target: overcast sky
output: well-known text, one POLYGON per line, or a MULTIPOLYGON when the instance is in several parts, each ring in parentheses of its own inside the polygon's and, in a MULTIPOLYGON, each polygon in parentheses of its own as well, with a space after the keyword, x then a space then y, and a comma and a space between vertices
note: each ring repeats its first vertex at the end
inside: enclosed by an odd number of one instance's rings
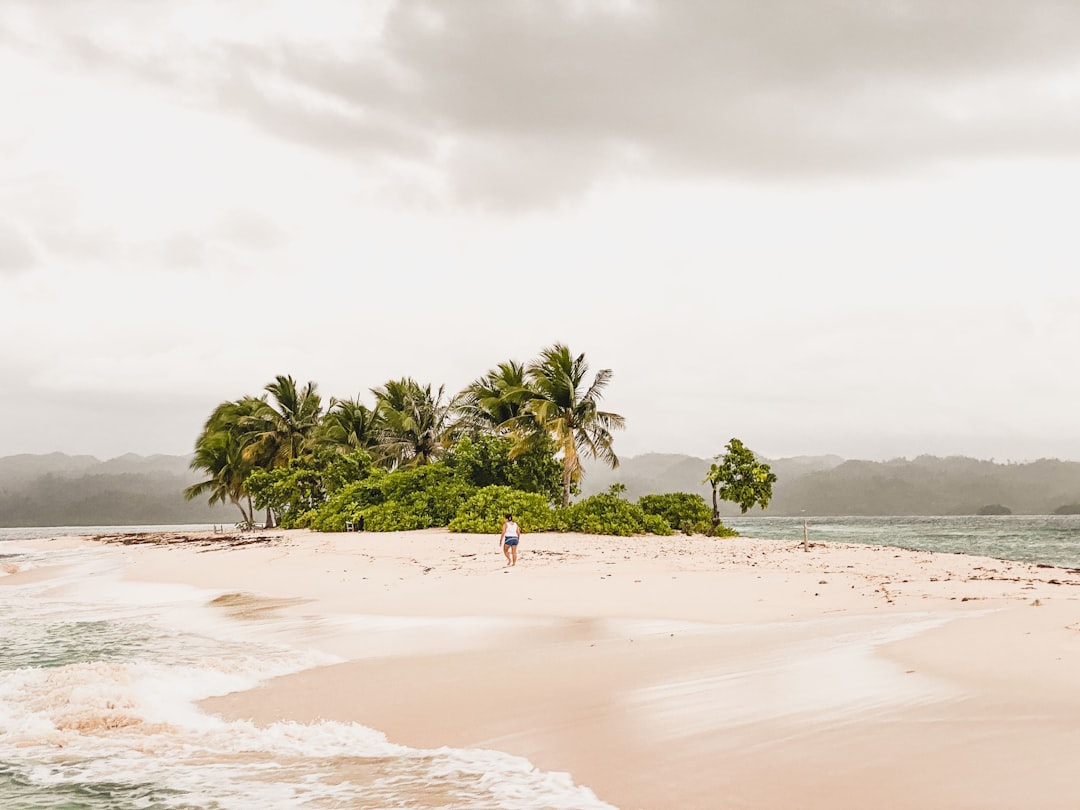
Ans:
POLYGON ((651 451, 714 455, 734 436, 765 457, 831 453, 868 459, 959 454, 998 459, 1080 458, 1080 4, 1072 0, 551 0, 306 2, 279 0, 4 0, 0 13, 0 453, 187 453, 213 405, 260 391, 277 373, 317 382, 324 397, 361 396, 392 378, 410 376, 455 391, 508 358, 524 361, 558 341, 615 373, 604 404, 628 419, 615 448, 624 457, 651 451))

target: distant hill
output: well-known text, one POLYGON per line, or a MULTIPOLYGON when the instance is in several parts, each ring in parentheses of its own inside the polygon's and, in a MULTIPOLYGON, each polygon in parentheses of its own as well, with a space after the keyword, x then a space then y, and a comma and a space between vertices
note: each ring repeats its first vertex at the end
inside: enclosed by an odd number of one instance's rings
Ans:
MULTIPOLYGON (((703 458, 686 455, 650 453, 621 459, 619 468, 611 470, 596 463, 586 466, 587 473, 582 482, 582 495, 589 495, 605 491, 615 482, 626 486, 625 498, 635 500, 643 495, 673 492, 697 492, 711 502, 711 488, 703 482, 713 462, 713 458, 703 458)), ((805 456, 775 459, 763 459, 777 475, 778 483, 774 490, 774 495, 797 479, 811 473, 828 471, 844 463, 845 459, 834 455, 820 456, 805 456)), ((722 514, 739 514, 738 507, 722 503, 722 514)))
POLYGON ((1062 507, 1080 501, 1080 463, 1046 459, 1025 463, 999 463, 962 457, 921 456, 911 460, 901 459, 883 462, 849 460, 829 470, 812 472, 785 482, 781 480, 774 489, 774 499, 767 514, 790 515, 929 515, 977 514, 987 506, 1005 507, 1015 514, 1051 514, 1062 507))
MULTIPOLYGON (((765 460, 778 476, 769 510, 753 510, 753 514, 785 516, 814 515, 930 515, 977 514, 988 506, 1005 507, 1015 514, 1051 514, 1080 502, 1080 463, 1046 458, 1028 463, 1000 463, 969 458, 924 456, 881 462, 843 459, 833 455, 765 460)), ((645 494, 680 491, 697 492, 710 499, 710 488, 702 482, 713 460, 676 454, 648 454, 622 459, 619 469, 609 470, 596 463, 588 466, 581 492, 586 495, 606 490, 612 483, 624 483, 629 500, 645 494)), ((722 503, 723 515, 739 514, 737 507, 722 503)))
POLYGON ((162 455, 146 457, 130 454, 103 461, 91 456, 75 456, 54 453, 45 455, 21 455, 0 457, 0 527, 32 526, 131 525, 235 522, 239 515, 234 508, 218 506, 211 508, 203 500, 189 502, 182 497, 183 490, 200 479, 188 468, 190 457, 162 455))
MULTIPOLYGON (((752 513, 781 516, 977 514, 988 509, 1007 509, 1016 514, 1048 514, 1080 511, 1080 463, 1052 459, 1005 464, 962 457, 924 456, 880 462, 852 460, 831 455, 766 459, 778 477, 770 509, 752 513)), ((0 457, 0 527, 68 525, 118 525, 192 523, 233 523, 240 515, 233 506, 208 507, 204 501, 186 502, 181 492, 200 478, 188 468, 190 456, 141 456, 130 454, 103 461, 90 456, 55 454, 0 457)), ((710 488, 702 482, 713 459, 677 454, 650 453, 624 459, 614 472, 595 462, 587 465, 582 487, 583 496, 605 491, 613 482, 626 485, 626 497, 633 500, 645 494, 684 491, 710 498, 710 488)), ((736 506, 723 503, 724 516, 740 514, 736 506)))

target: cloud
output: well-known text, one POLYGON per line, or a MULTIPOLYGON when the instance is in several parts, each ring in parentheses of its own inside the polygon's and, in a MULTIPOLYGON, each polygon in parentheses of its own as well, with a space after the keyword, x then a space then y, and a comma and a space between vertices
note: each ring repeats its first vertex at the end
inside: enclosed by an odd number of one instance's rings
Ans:
POLYGON ((32 269, 37 263, 36 252, 30 240, 19 227, 9 222, 0 221, 0 275, 12 275, 32 269))
MULTIPOLYGON (((781 178, 887 172, 967 158, 1078 154, 1080 145, 1080 6, 1070 0, 721 0, 574 2, 570 0, 434 3, 427 0, 399 0, 375 18, 379 35, 362 37, 346 25, 338 35, 293 33, 287 26, 260 35, 257 47, 236 31, 186 39, 149 19, 135 17, 125 40, 108 27, 129 10, 129 3, 98 3, 63 40, 72 56, 91 69, 125 71, 197 103, 213 105, 278 138, 369 166, 385 162, 417 165, 453 198, 501 206, 542 204, 579 194, 604 177, 621 172, 659 172, 741 178, 781 178)), ((63 4, 50 20, 75 11, 63 4)), ((236 26, 254 24, 237 14, 236 26)))
POLYGON ((212 236, 223 242, 255 251, 264 251, 279 246, 284 243, 286 235, 276 224, 269 219, 255 212, 239 210, 229 212, 209 230, 212 236))
MULTIPOLYGON (((1079 6, 1054 0, 951 3, 777 0, 609 4, 596 11, 572 2, 531 2, 431 4, 420 0, 400 0, 387 18, 380 58, 325 55, 314 49, 281 45, 261 70, 357 109, 394 120, 397 130, 445 147, 431 149, 452 190, 465 198, 556 197, 582 190, 610 171, 647 168, 724 176, 779 177, 888 170, 960 157, 1077 152, 1080 130, 1079 6)), ((319 144, 331 138, 336 124, 321 116, 291 116, 293 132, 319 144)))
MULTIPOLYGON (((161 267, 177 270, 194 269, 209 269, 214 262, 224 254, 233 260, 244 254, 263 254, 281 247, 286 241, 284 232, 268 219, 251 211, 235 210, 229 212, 217 221, 197 231, 182 231, 174 233, 153 244, 151 253, 161 267)), ((235 261, 230 261, 227 265, 236 267, 235 261)))

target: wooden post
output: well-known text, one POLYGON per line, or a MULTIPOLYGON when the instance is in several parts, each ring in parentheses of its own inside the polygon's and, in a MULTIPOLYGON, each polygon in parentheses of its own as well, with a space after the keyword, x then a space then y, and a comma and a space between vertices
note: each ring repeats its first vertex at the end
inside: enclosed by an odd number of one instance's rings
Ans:
POLYGON ((808 541, 808 531, 807 522, 804 517, 803 526, 803 548, 804 552, 808 552, 809 548, 808 541))

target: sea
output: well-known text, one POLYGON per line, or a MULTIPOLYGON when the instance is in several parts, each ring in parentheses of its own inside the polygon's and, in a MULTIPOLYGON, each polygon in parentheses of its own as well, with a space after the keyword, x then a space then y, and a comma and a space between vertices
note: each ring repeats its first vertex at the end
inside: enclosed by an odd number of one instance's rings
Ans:
POLYGON ((1080 515, 926 516, 765 517, 743 515, 723 518, 723 523, 747 537, 803 542, 804 522, 809 541, 857 543, 981 556, 1068 568, 1080 568, 1080 515))
MULTIPOLYGON (((20 544, 44 537, 212 529, 190 526, 57 527, 0 529, 0 809, 5 810, 268 810, 299 808, 473 808, 577 810, 612 807, 564 773, 540 770, 524 759, 493 750, 448 748, 417 749, 395 744, 377 730, 353 723, 276 723, 266 727, 218 718, 198 710, 198 700, 252 687, 268 679, 341 660, 274 630, 273 620, 237 622, 208 604, 221 593, 180 585, 147 585, 122 579, 125 558, 121 546, 35 550, 20 544), (60 572, 42 581, 2 585, 7 571, 28 571, 48 564, 60 572)), ((827 517, 789 518, 742 516, 724 520, 746 536, 802 542, 804 522, 811 541, 835 541, 963 553, 1080 569, 1080 516, 906 517, 827 517)))

